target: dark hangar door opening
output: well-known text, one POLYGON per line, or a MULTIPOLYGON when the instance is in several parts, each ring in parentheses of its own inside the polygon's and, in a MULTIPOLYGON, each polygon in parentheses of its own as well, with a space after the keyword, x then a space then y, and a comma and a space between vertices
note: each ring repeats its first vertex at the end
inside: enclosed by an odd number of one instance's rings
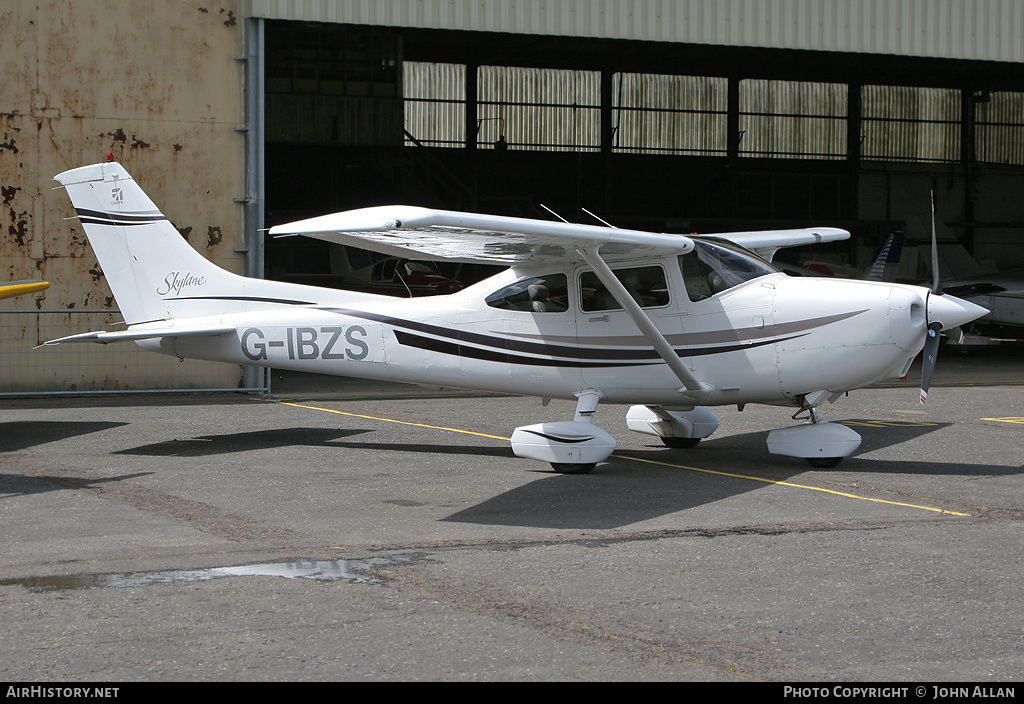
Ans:
MULTIPOLYGON (((551 219, 544 205, 573 221, 594 222, 583 207, 617 226, 682 233, 816 225, 847 227, 854 239, 814 249, 812 257, 851 265, 863 264, 892 230, 906 227, 921 193, 942 182, 945 211, 953 234, 968 243, 1006 241, 998 222, 981 223, 974 213, 991 183, 1006 191, 1020 185, 1024 151, 1023 93, 973 91, 929 84, 938 79, 965 84, 991 74, 1020 90, 1021 76, 980 71, 975 62, 936 62, 855 55, 569 38, 448 31, 271 21, 266 23, 266 225, 353 208, 394 203, 551 219)), ((376 257, 298 237, 267 242, 266 276, 344 287, 346 273, 375 264, 376 257)), ((442 273, 470 284, 490 272, 485 268, 446 269, 442 273)))

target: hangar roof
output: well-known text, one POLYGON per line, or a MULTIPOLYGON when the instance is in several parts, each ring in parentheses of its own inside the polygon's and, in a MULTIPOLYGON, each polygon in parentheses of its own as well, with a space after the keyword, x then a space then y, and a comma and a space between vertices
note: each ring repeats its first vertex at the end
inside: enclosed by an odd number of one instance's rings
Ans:
POLYGON ((433 29, 636 40, 711 45, 827 51, 989 61, 1024 62, 1024 43, 1020 42, 1020 27, 1024 26, 1024 3, 1014 0, 550 0, 541 3, 531 0, 348 0, 339 3, 322 0, 246 0, 243 5, 244 16, 271 19, 433 29))

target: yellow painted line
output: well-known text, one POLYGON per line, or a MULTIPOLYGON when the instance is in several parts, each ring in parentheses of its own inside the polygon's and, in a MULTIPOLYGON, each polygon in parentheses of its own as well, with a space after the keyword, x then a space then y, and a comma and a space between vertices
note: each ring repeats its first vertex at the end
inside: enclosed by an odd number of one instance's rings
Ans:
MULTIPOLYGON (((623 459, 710 474, 820 492, 848 498, 930 511, 950 515, 967 517, 971 514, 962 513, 931 507, 872 498, 834 490, 789 482, 714 470, 706 469, 613 453, 612 457, 623 459)), ((354 413, 292 402, 278 401, 282 405, 337 414, 352 417, 445 431, 509 441, 511 438, 455 428, 432 425, 354 413)))
POLYGON ((945 514, 957 516, 970 516, 970 514, 956 512, 938 508, 893 501, 879 499, 818 487, 777 480, 699 468, 642 458, 613 454, 614 457, 687 470, 735 478, 745 479, 759 482, 809 490, 860 500, 925 510, 945 514))
POLYGON ((879 420, 866 420, 862 421, 850 420, 835 421, 838 424, 849 426, 857 426, 883 428, 894 427, 928 427, 940 425, 938 423, 921 421, 909 421, 897 420, 893 421, 879 420))
POLYGON ((1011 423, 1024 424, 1024 417, 1002 417, 1000 418, 982 418, 981 420, 1004 422, 1011 423))
POLYGON ((295 407, 332 413, 353 417, 405 425, 437 430, 441 430, 508 441, 510 438, 455 428, 425 424, 359 414, 332 409, 290 402, 278 401, 281 404, 295 407))

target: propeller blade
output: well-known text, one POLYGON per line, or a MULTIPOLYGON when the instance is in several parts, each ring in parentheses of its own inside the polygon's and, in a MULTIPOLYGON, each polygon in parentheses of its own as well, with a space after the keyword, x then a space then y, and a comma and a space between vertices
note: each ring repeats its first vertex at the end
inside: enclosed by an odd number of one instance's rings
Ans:
POLYGON ((933 322, 928 327, 927 337, 925 342, 922 369, 922 382, 920 392, 920 400, 923 405, 926 401, 936 362, 942 324, 939 322, 933 322))
MULTIPOLYGON (((922 380, 920 392, 920 400, 922 404, 926 403, 927 397, 936 363, 942 323, 937 321, 929 323, 925 342, 922 366, 922 380)), ((933 188, 930 192, 931 216, 931 254, 932 282, 931 293, 937 296, 942 295, 937 244, 934 190, 933 188)))
POLYGON ((937 238, 935 220, 935 212, 934 189, 931 192, 931 256, 933 279, 932 288, 932 292, 938 295, 942 294, 939 266, 939 260, 937 246, 937 238))

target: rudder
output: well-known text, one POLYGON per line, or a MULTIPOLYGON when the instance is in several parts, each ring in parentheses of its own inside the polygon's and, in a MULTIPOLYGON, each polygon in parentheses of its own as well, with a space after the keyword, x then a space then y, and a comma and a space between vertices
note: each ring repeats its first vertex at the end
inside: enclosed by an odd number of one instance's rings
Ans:
POLYGON ((53 177, 65 187, 125 320, 129 324, 174 318, 167 294, 181 294, 182 289, 210 284, 221 290, 237 290, 245 287, 242 278, 221 269, 193 249, 122 166, 114 162, 107 162, 66 171, 53 177))

